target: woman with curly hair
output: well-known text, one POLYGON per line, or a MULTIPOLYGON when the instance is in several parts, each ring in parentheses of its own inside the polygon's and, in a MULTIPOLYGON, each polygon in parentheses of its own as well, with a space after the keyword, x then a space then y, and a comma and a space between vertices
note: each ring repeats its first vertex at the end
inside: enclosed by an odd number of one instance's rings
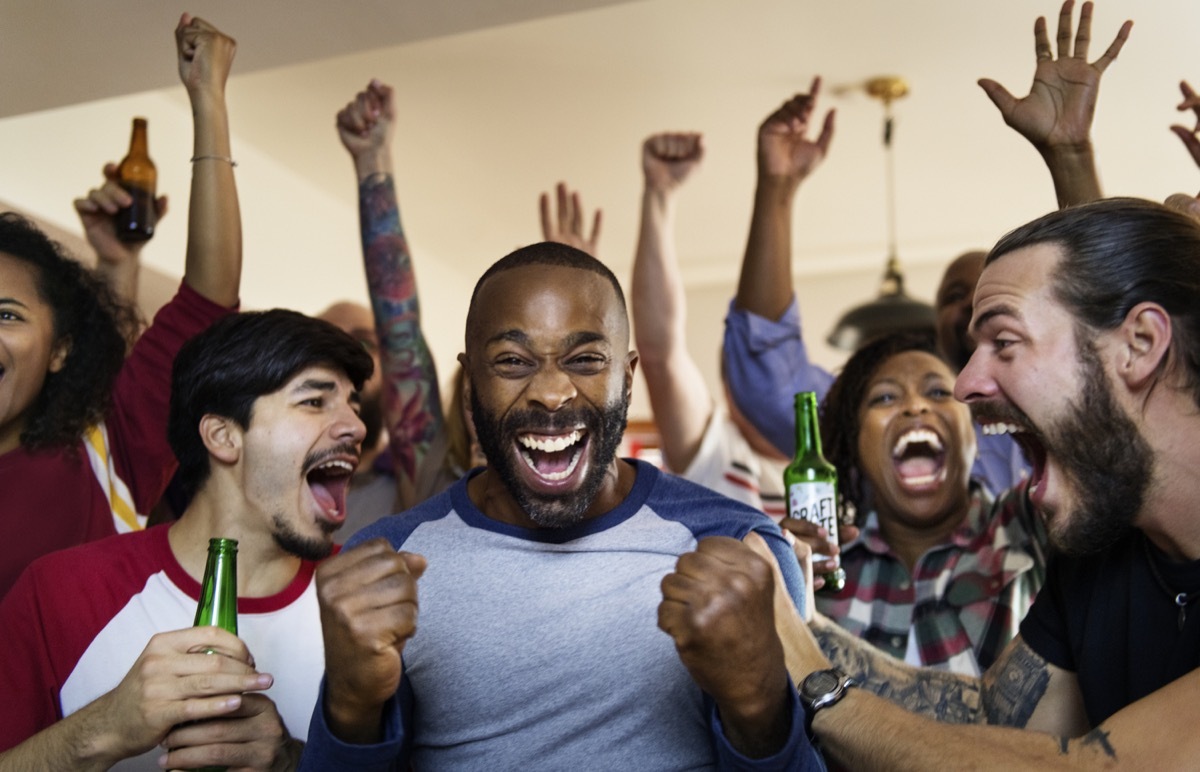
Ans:
MULTIPOLYGON (((174 355, 185 341, 232 311, 237 302, 241 268, 240 216, 232 167, 224 89, 235 48, 231 39, 219 52, 180 51, 179 72, 190 97, 194 122, 194 152, 185 273, 179 290, 132 347, 127 346, 137 317, 113 298, 107 288, 28 221, 13 213, 0 214, 0 544, 0 597, 4 596, 24 567, 39 555, 146 525, 144 514, 159 500, 176 466, 166 437, 171 371, 174 355), (209 66, 197 65, 198 52, 209 66)), ((111 202, 124 196, 111 178, 91 199, 111 202)), ((84 220, 94 245, 94 227, 113 229, 109 219, 95 212, 84 220)))
POLYGON ((818 630, 834 635, 830 622, 909 663, 977 675, 989 666, 1012 637, 1044 578, 1046 547, 1044 528, 1028 503, 1024 484, 994 500, 970 475, 977 447, 968 407, 953 398, 954 373, 929 335, 898 334, 871 341, 852 356, 824 399, 821 422, 825 455, 839 470, 839 493, 845 506, 857 512, 858 536, 841 547, 840 559, 848 580, 840 593, 817 596, 818 630))

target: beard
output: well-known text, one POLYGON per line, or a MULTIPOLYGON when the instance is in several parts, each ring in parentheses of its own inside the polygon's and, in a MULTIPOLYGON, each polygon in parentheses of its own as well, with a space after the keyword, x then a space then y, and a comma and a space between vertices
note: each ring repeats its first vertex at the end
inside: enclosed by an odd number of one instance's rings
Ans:
POLYGON ((599 492, 614 460, 625 429, 629 399, 623 392, 619 398, 600 409, 566 408, 554 412, 538 409, 513 410, 501 417, 485 410, 472 389, 470 398, 478 442, 487 460, 489 470, 494 471, 524 512, 540 527, 561 528, 579 523, 599 492), (569 430, 584 425, 591 459, 586 474, 578 491, 558 496, 542 496, 528 489, 517 471, 516 465, 525 463, 516 449, 518 434, 529 432, 551 434, 569 430))
POLYGON ((980 412, 988 418, 1025 426, 1044 449, 1044 458, 1053 457, 1076 500, 1075 509, 1055 514, 1047 533, 1055 547, 1068 554, 1083 555, 1107 550, 1127 534, 1144 503, 1154 467, 1154 453, 1136 425, 1117 403, 1099 358, 1083 330, 1076 330, 1079 370, 1083 384, 1079 399, 1069 404, 1064 416, 1038 432, 1027 416, 1015 406, 985 405, 980 412))
POLYGON ((272 517, 273 528, 272 535, 277 545, 287 553, 308 561, 319 561, 329 556, 333 548, 332 535, 339 528, 337 524, 319 521, 318 524, 326 534, 326 538, 310 538, 298 533, 281 515, 277 514, 272 517))

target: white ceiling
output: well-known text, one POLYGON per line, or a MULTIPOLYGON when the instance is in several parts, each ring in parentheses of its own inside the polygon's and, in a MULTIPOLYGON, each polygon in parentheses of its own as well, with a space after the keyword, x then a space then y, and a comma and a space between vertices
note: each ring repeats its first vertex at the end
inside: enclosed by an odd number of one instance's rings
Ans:
MULTIPOLYGON (((582 189, 585 203, 606 211, 601 257, 627 277, 638 223, 640 140, 658 129, 697 129, 706 134, 706 166, 682 193, 679 239, 695 324, 692 351, 709 365, 743 245, 753 185, 754 134, 761 118, 820 73, 831 88, 894 72, 907 78, 913 93, 897 104, 896 163, 900 252, 914 292, 929 298, 941 264, 961 250, 991 244, 1002 232, 1054 206, 1053 192, 1037 154, 1003 124, 974 81, 988 75, 1024 95, 1033 71, 1032 25, 1036 15, 1057 16, 1054 0, 636 0, 356 0, 347 3, 197 0, 186 7, 237 37, 239 48, 229 94, 246 233, 245 304, 317 310, 333 297, 361 295, 353 175, 333 129, 333 114, 375 75, 396 87, 399 109, 396 146, 397 185, 425 301, 426 324, 440 361, 448 363, 459 345, 466 293, 480 272, 503 253, 538 238, 536 196, 562 178, 582 189)), ((151 117, 151 149, 176 206, 146 262, 179 273, 190 134, 185 96, 175 77, 172 30, 183 6, 137 1, 1 0, 0 69, 6 75, 0 107, 0 197, 66 227, 75 228, 68 201, 92 185, 101 162, 122 155, 134 112, 151 117)), ((1106 190, 1154 198, 1200 186, 1194 166, 1170 132, 1181 77, 1200 85, 1200 4, 1192 0, 1108 0, 1095 9, 1093 57, 1099 54, 1126 17, 1136 20, 1130 43, 1105 77, 1095 134, 1106 190)), ((839 309, 873 295, 885 244, 879 105, 852 89, 823 100, 840 114, 830 157, 799 197, 795 264, 806 325, 820 338, 839 309)), ((818 359, 839 356, 818 347, 818 359)))

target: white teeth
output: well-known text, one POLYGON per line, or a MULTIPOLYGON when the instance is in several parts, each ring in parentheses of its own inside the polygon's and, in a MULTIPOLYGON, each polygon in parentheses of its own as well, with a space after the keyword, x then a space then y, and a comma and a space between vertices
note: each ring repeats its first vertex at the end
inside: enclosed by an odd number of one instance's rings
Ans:
POLYGON ((916 443, 925 443, 931 446, 935 450, 939 452, 943 450, 943 445, 939 437, 933 431, 926 429, 914 429, 905 433, 898 439, 893 451, 894 457, 899 457, 905 452, 909 445, 916 443))
POLYGON ((549 481, 557 481, 565 479, 571 475, 576 467, 582 455, 581 449, 575 452, 567 468, 561 472, 549 473, 544 473, 539 470, 528 453, 522 452, 520 455, 530 469, 536 474, 542 478, 549 481))
POLYGON ((517 439, 523 447, 546 452, 556 452, 561 451, 575 444, 581 438, 580 430, 575 430, 567 435, 550 439, 536 439, 528 435, 522 436, 517 439))
POLYGON ((1021 427, 1008 423, 995 422, 981 425, 984 435, 992 435, 1015 434, 1021 432, 1021 427))
POLYGON ((315 467, 318 469, 340 469, 350 472, 354 472, 354 466, 349 462, 342 460, 332 460, 315 467))
POLYGON ((937 482, 944 481, 946 477, 946 470, 942 469, 934 473, 926 475, 906 477, 902 478, 906 484, 916 486, 928 485, 937 482))

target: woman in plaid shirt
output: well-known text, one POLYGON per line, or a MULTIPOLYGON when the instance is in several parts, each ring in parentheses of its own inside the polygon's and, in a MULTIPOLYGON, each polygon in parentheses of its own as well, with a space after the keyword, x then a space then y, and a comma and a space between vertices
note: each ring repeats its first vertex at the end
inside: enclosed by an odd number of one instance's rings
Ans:
POLYGON ((1047 553, 1045 530, 1028 503, 1024 483, 995 500, 969 477, 977 446, 968 407, 953 398, 954 374, 929 337, 903 333, 881 338, 864 346, 850 358, 823 403, 822 432, 827 457, 839 470, 839 490, 844 506, 856 512, 860 533, 841 547, 840 560, 848 579, 842 592, 817 596, 818 626, 832 627, 829 622, 909 663, 979 676, 1012 638, 1044 579, 1047 553))

